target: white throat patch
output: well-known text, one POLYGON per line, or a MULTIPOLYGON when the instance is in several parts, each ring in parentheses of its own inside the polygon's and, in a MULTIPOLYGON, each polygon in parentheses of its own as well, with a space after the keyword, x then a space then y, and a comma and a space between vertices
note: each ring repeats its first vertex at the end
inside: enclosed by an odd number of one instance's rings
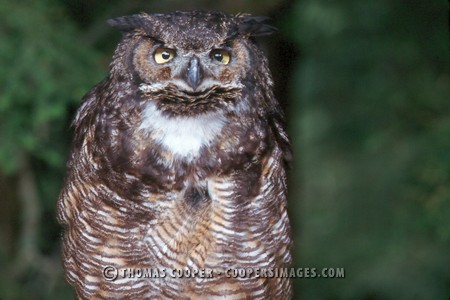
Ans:
POLYGON ((139 129, 147 131, 151 134, 154 139, 164 147, 175 154, 184 158, 192 158, 197 157, 202 146, 208 146, 218 135, 221 131, 225 121, 223 114, 217 113, 209 113, 197 116, 189 117, 180 116, 168 117, 164 116, 157 108, 155 103, 149 102, 146 106, 142 113, 142 120, 139 129))

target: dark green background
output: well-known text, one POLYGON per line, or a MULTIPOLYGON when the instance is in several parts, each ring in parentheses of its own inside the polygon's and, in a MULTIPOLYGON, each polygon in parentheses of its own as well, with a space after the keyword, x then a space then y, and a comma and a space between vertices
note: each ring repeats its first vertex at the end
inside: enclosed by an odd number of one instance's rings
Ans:
POLYGON ((293 227, 295 267, 345 267, 345 279, 294 279, 295 299, 448 299, 450 292, 450 131, 448 4, 443 1, 361 0, 326 1, 314 0, 292 1, 273 0, 221 1, 106 1, 70 0, 0 1, 0 299, 73 299, 73 292, 64 280, 60 260, 60 229, 55 220, 55 203, 65 172, 64 164, 72 134, 69 125, 82 96, 106 75, 109 61, 121 34, 103 23, 108 18, 140 12, 162 12, 180 9, 204 8, 271 16, 280 33, 261 41, 276 82, 276 94, 286 111, 295 157, 290 176, 289 211, 293 227))

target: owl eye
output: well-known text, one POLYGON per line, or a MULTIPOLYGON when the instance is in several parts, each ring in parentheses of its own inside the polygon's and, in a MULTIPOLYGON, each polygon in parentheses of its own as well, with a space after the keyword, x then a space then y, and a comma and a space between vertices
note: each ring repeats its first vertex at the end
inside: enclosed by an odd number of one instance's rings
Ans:
POLYGON ((226 65, 230 62, 231 58, 231 54, 229 51, 222 49, 213 49, 210 54, 211 58, 221 63, 226 65))
POLYGON ((158 64, 163 64, 168 62, 174 58, 175 56, 175 50, 167 48, 157 48, 153 54, 155 62, 158 64))

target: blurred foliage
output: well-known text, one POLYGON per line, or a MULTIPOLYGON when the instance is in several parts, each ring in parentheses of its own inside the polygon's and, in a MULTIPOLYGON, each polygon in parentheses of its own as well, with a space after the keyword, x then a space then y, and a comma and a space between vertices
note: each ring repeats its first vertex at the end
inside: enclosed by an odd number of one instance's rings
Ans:
POLYGON ((323 1, 305 0, 295 4, 281 31, 287 34, 298 32, 293 38, 301 49, 303 58, 298 64, 292 85, 291 98, 293 109, 290 113, 291 126, 297 158, 291 181, 302 184, 292 184, 291 194, 295 197, 292 214, 300 214, 300 218, 293 218, 298 265, 346 267, 346 280, 303 280, 297 286, 297 294, 307 299, 444 299, 450 295, 450 112, 448 58, 448 39, 446 5, 439 1, 355 1, 323 1))
POLYGON ((144 11, 154 12, 193 8, 220 9, 233 13, 242 12, 272 15, 281 33, 266 46, 276 81, 278 97, 286 107, 295 154, 294 166, 290 178, 290 208, 295 244, 295 266, 300 267, 345 267, 346 279, 294 279, 296 298, 311 299, 446 299, 450 294, 450 149, 449 48, 446 8, 442 1, 356 0, 328 1, 322 0, 283 1, 279 0, 249 1, 101 1, 49 0, 8 2, 0 0, 0 253, 0 299, 71 299, 73 292, 63 279, 59 255, 59 228, 55 220, 55 203, 64 174, 64 163, 71 139, 70 122, 82 96, 106 74, 108 61, 120 35, 103 24, 107 18, 144 11))
POLYGON ((0 108, 0 141, 2 141, 0 149, 0 168, 7 174, 17 172, 19 168, 20 155, 30 154, 50 165, 60 167, 66 155, 60 148, 65 147, 58 138, 67 134, 66 122, 68 113, 68 107, 76 105, 93 81, 98 80, 100 76, 93 76, 98 68, 95 64, 97 56, 94 50, 80 40, 80 36, 73 25, 66 21, 64 10, 48 1, 36 1, 0 2, 0 36, 2 43, 0 54, 2 65, 0 72, 1 89, 0 108))

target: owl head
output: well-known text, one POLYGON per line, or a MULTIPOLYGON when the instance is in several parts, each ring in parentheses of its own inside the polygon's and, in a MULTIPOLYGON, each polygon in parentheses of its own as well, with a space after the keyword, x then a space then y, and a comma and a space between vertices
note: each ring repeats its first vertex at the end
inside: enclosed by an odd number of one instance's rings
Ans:
POLYGON ((230 15, 220 12, 202 11, 178 12, 166 14, 141 14, 116 18, 108 20, 108 24, 123 31, 123 38, 116 51, 111 67, 111 76, 120 81, 127 81, 137 86, 140 99, 154 101, 161 111, 170 115, 195 115, 239 104, 235 102, 246 93, 251 94, 266 89, 270 91, 271 82, 266 60, 254 41, 253 37, 267 35, 275 31, 275 28, 266 24, 267 18, 247 15, 230 15))

